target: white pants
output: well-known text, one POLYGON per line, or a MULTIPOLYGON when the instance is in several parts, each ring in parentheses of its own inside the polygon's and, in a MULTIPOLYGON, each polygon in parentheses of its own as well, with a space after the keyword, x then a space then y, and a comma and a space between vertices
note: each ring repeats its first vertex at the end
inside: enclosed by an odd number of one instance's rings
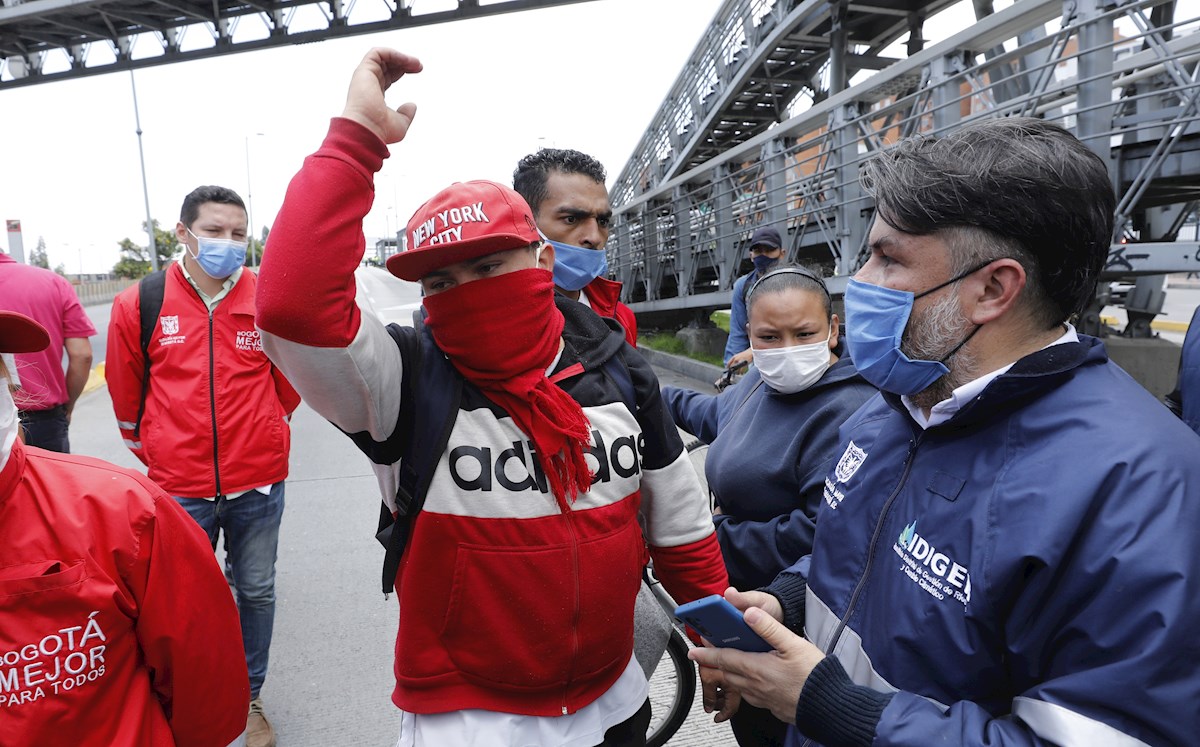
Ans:
POLYGON ((641 708, 648 696, 648 682, 636 659, 632 656, 624 671, 611 688, 595 701, 574 714, 555 717, 539 717, 472 709, 436 714, 414 714, 401 711, 400 732, 396 747, 542 747, 549 745, 560 747, 594 747, 604 741, 604 734, 610 728, 630 718, 641 708))

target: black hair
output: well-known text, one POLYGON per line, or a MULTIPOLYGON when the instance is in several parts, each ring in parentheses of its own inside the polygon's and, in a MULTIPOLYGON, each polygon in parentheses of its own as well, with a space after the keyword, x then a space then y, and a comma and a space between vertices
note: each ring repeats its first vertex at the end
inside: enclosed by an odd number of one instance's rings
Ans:
POLYGON ((547 182, 549 173, 555 171, 566 174, 583 174, 603 186, 606 178, 606 172, 602 164, 593 157, 575 150, 543 148, 522 158, 513 173, 513 189, 523 197, 535 214, 547 195, 547 182))
POLYGON ((201 205, 208 203, 214 203, 234 205, 245 211, 245 206, 239 195, 232 190, 224 187, 211 185, 198 187, 185 197, 181 208, 180 221, 186 226, 190 227, 198 217, 201 205))
POLYGON ((1065 129, 1038 119, 1010 117, 973 122, 940 138, 917 136, 868 159, 861 170, 862 186, 875 197, 878 218, 899 231, 915 235, 943 233, 958 273, 988 259, 1013 258, 1023 265, 1029 282, 1022 294, 1032 320, 1048 329, 1084 309, 1093 298, 1096 282, 1106 260, 1111 242, 1115 198, 1104 161, 1065 129))
POLYGON ((787 264, 774 267, 752 284, 746 298, 747 318, 755 301, 764 295, 782 292, 793 288, 809 292, 819 293, 822 297, 825 316, 827 321, 831 320, 833 313, 831 296, 821 276, 809 269, 799 265, 787 264))

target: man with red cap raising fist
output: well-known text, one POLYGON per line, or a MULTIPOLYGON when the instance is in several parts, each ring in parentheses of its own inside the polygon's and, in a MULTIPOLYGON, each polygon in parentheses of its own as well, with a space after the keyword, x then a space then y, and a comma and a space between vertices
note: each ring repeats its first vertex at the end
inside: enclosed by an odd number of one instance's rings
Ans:
POLYGON ((260 275, 257 318, 268 354, 315 409, 352 437, 375 465, 387 510, 384 591, 395 585, 401 599, 393 700, 402 711, 400 745, 643 745, 649 717, 646 677, 633 658, 633 609, 648 546, 658 575, 680 603, 723 591, 727 582, 705 499, 649 367, 616 326, 553 291, 554 248, 542 242, 528 204, 510 188, 487 180, 452 184, 421 206, 407 225, 407 250, 388 259, 391 273, 423 285, 424 321, 415 328, 387 326, 356 308, 354 274, 364 252, 362 221, 371 206, 373 176, 412 122, 414 104, 389 109, 383 92, 401 76, 421 70, 420 61, 390 49, 370 51, 353 75, 343 116, 333 120, 325 141, 291 182, 260 275))

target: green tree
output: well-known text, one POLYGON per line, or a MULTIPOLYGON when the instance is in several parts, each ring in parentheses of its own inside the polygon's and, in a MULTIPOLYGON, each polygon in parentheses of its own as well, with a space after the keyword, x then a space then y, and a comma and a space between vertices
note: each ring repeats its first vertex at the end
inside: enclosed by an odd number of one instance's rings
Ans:
POLYGON ((264 225, 261 230, 261 238, 251 238, 248 246, 244 265, 250 267, 255 267, 260 266, 270 230, 269 227, 264 225))
MULTIPOLYGON (((150 256, 145 246, 137 243, 127 237, 118 242, 120 249, 120 258, 111 271, 118 277, 139 278, 149 273, 151 268, 150 256)), ((155 247, 160 268, 165 267, 173 256, 177 242, 174 232, 160 228, 157 220, 152 221, 155 238, 155 247)), ((147 225, 143 221, 143 228, 147 225)))
POLYGON ((39 236, 36 248, 31 253, 29 259, 29 265, 50 269, 44 237, 39 236))
POLYGON ((125 278, 139 278, 147 274, 150 269, 150 264, 144 247, 134 244, 128 237, 119 241, 120 251, 120 259, 113 267, 112 271, 115 276, 125 278))

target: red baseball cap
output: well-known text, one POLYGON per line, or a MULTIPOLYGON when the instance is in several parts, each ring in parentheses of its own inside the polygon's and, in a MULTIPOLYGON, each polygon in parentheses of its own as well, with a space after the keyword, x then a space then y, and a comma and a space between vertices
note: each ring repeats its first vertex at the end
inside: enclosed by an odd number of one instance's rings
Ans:
POLYGON ((36 321, 22 314, 10 311, 0 311, 0 352, 7 353, 29 353, 41 351, 49 345, 50 339, 46 329, 36 321))
POLYGON ((420 207, 409 220, 406 230, 406 250, 388 258, 386 265, 391 273, 405 280, 417 282, 430 272, 446 266, 497 252, 519 248, 541 240, 530 207, 517 192, 501 184, 484 180, 455 183, 440 192, 420 207))

